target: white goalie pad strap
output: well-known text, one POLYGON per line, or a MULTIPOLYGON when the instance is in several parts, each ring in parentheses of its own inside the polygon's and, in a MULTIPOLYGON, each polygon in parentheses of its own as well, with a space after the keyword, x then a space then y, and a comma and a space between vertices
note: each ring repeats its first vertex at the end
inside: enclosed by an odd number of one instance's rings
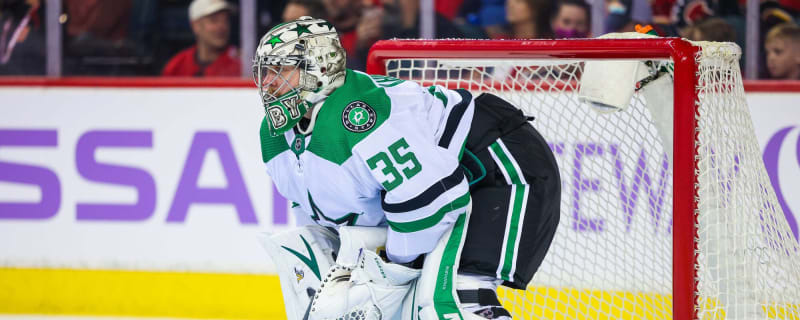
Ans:
POLYGON ((420 270, 414 269, 384 261, 378 254, 371 250, 364 249, 360 254, 353 269, 337 265, 333 267, 325 278, 319 292, 314 298, 309 316, 311 320, 344 319, 374 320, 383 319, 393 319, 400 315, 400 310, 404 301, 410 293, 410 289, 420 274, 420 270))
POLYGON ((309 225, 274 234, 260 234, 260 240, 275 266, 279 277, 287 316, 288 320, 302 320, 306 317, 311 300, 319 289, 322 277, 327 270, 334 264, 333 257, 338 246, 338 238, 334 233, 323 227, 315 225, 309 225))

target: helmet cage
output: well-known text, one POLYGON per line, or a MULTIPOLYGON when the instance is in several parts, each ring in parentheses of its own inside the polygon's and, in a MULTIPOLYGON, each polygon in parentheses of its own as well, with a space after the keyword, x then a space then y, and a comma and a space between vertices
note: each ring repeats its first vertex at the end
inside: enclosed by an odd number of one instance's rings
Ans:
POLYGON ((268 130, 271 136, 278 136, 298 123, 309 108, 306 103, 301 97, 301 93, 304 89, 302 81, 298 80, 298 86, 293 86, 290 81, 294 76, 301 80, 308 64, 302 57, 294 56, 263 56, 257 60, 253 67, 253 77, 264 105, 268 126, 268 130))
POLYGON ((304 81, 302 81, 305 75, 307 66, 308 65, 302 56, 264 56, 259 58, 253 66, 253 79, 258 89, 265 107, 269 104, 276 101, 293 90, 298 95, 304 90, 309 90, 303 86, 304 81), (291 84, 290 79, 294 77, 294 73, 298 73, 299 82, 296 87, 291 84), (284 90, 288 87, 288 91, 284 90))

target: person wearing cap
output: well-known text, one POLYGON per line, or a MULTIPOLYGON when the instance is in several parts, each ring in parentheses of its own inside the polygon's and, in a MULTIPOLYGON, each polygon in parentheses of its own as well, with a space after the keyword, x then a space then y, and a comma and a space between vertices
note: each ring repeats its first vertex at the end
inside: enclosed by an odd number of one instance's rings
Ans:
POLYGON ((226 76, 237 77, 241 75, 241 68, 237 48, 228 43, 230 35, 230 14, 235 8, 224 0, 193 0, 189 7, 189 16, 191 27, 196 39, 195 45, 181 51, 168 61, 162 72, 163 76, 187 76, 203 77, 226 76))

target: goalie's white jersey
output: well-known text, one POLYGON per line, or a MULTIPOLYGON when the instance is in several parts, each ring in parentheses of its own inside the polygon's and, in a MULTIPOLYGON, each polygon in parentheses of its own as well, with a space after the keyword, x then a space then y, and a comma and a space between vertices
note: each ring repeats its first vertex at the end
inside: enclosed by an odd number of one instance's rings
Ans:
POLYGON ((472 120, 474 107, 470 93, 462 90, 454 91, 438 86, 425 88, 413 82, 347 70, 345 83, 327 98, 319 111, 312 135, 304 136, 292 130, 281 136, 271 138, 263 122, 261 132, 262 156, 270 176, 281 194, 292 201, 318 224, 326 226, 354 225, 373 226, 388 224, 387 252, 393 260, 401 260, 431 251, 441 236, 466 209, 470 202, 468 183, 459 166, 459 161, 472 120))

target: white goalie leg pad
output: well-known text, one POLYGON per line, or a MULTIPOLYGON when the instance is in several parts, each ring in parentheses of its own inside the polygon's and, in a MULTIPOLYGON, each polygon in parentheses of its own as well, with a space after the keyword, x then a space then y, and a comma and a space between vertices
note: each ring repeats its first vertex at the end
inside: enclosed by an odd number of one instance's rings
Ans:
POLYGON ((311 300, 319 289, 324 272, 330 269, 334 262, 333 257, 339 245, 338 237, 331 231, 323 227, 315 225, 307 225, 276 234, 260 234, 260 241, 272 260, 279 276, 286 312, 288 320, 301 320, 306 319, 311 300))
POLYGON ((420 270, 414 269, 384 261, 375 251, 385 243, 385 228, 380 232, 375 232, 375 228, 349 227, 344 232, 340 229, 342 244, 336 265, 329 271, 312 303, 309 319, 318 320, 331 319, 370 320, 399 318, 401 305, 409 294, 409 290, 420 274, 420 270), (355 258, 348 255, 358 252, 355 258), (383 242, 375 241, 382 236, 383 242), (356 249, 357 245, 365 247, 356 249))
POLYGON ((461 214, 454 224, 452 229, 443 234, 433 251, 426 255, 421 275, 415 288, 415 306, 403 306, 403 319, 417 319, 413 313, 417 313, 420 320, 447 319, 457 320, 466 319, 480 319, 478 316, 463 310, 456 292, 456 276, 462 249, 466 235, 471 208, 471 204, 465 212, 461 214))

